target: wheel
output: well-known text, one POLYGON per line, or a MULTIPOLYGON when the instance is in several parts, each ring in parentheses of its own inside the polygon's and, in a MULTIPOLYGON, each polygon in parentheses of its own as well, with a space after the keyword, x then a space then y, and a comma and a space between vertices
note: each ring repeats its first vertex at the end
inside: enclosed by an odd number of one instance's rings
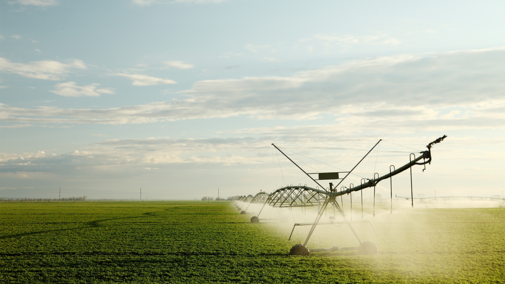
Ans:
POLYGON ((289 255, 301 255, 306 256, 310 255, 310 250, 305 246, 301 244, 295 244, 290 250, 289 255))
POLYGON ((246 211, 241 211, 240 215, 241 214, 246 214, 246 211))
POLYGON ((251 223, 259 223, 259 218, 255 216, 254 215, 251 219, 251 223))
POLYGON ((236 210, 241 211, 241 208, 239 207, 236 208, 238 209, 236 210))
POLYGON ((378 253, 378 249, 375 243, 374 243, 370 241, 366 241, 362 243, 361 244, 358 249, 358 253, 362 255, 374 255, 378 253))

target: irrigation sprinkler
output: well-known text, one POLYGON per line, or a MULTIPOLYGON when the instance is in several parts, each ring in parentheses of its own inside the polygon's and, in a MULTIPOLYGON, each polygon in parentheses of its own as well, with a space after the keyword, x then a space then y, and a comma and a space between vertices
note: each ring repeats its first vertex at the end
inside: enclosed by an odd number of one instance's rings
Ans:
POLYGON ((283 208, 318 206, 318 212, 313 223, 295 223, 291 232, 289 240, 297 226, 311 226, 308 234, 303 244, 297 244, 291 248, 289 255, 308 255, 312 252, 323 251, 330 251, 356 249, 361 254, 376 254, 378 250, 376 245, 372 242, 368 241, 361 241, 351 223, 371 223, 365 220, 357 221, 348 220, 343 209, 337 198, 341 198, 340 202, 343 203, 343 195, 350 195, 351 217, 352 215, 352 193, 359 191, 361 194, 361 216, 363 220, 363 190, 367 188, 373 188, 373 216, 375 216, 375 189, 378 183, 386 179, 390 179, 391 211, 392 214, 392 177, 405 171, 410 169, 411 199, 412 208, 414 198, 413 191, 412 168, 416 165, 424 165, 423 173, 426 168, 426 164, 430 164, 432 160, 431 149, 433 145, 441 142, 448 136, 444 135, 428 144, 426 151, 421 151, 418 157, 412 153, 409 156, 409 162, 401 167, 397 168, 392 164, 389 168, 389 173, 382 175, 375 173, 372 179, 368 179, 362 178, 360 184, 356 186, 352 184, 347 187, 342 186, 338 192, 338 187, 371 152, 381 141, 380 139, 361 159, 350 171, 346 172, 320 173, 308 173, 298 165, 275 145, 271 144, 305 174, 315 182, 319 187, 315 188, 304 185, 282 187, 269 194, 261 192, 254 196, 241 197, 238 201, 249 202, 248 208, 252 203, 264 203, 257 215, 251 218, 251 223, 259 223, 261 219, 259 217, 264 208, 267 204, 272 207, 283 208), (318 225, 327 225, 346 224, 359 243, 359 247, 343 248, 335 247, 323 249, 315 249, 309 250, 307 245, 314 231, 318 225), (321 218, 328 208, 332 208, 337 210, 343 218, 343 222, 335 222, 333 218, 329 223, 320 222, 321 218), (331 182, 328 188, 323 187, 317 180, 341 180, 335 187, 331 182), (319 175, 317 179, 311 177, 315 174, 319 175), (324 201, 321 204, 320 196, 324 197, 324 201), (342 179, 339 175, 344 173, 346 174, 342 179))

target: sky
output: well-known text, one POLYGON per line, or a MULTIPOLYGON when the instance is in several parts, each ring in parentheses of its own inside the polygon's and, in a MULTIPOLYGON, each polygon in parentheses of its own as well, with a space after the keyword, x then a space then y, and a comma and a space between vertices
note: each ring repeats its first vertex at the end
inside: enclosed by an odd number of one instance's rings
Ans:
MULTIPOLYGON (((505 160, 505 8, 504 1, 389 1, 133 0, 84 1, 62 0, 6 0, 0 2, 0 198, 57 198, 61 187, 61 197, 86 196, 90 199, 138 199, 142 187, 142 199, 199 199, 205 196, 225 197, 270 192, 286 184, 317 186, 273 147, 272 142, 309 173, 349 171, 378 140, 383 140, 341 185, 359 184, 362 179, 389 172, 390 164, 398 167, 408 162, 410 153, 418 155, 428 143, 446 134, 449 138, 433 147, 432 164, 413 168, 413 182, 416 196, 503 196, 505 160)), ((408 172, 394 178, 394 192, 401 197, 410 193, 408 172)), ((389 195, 389 183, 382 182, 378 194, 389 195)))

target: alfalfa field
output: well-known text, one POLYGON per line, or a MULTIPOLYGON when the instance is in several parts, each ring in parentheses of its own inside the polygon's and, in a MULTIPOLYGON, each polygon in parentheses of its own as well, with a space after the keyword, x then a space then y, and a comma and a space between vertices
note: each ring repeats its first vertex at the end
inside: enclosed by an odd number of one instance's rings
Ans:
MULTIPOLYGON (((0 202, 0 283, 232 283, 479 283, 505 283, 505 208, 434 209, 424 208, 407 209, 369 219, 376 231, 372 234, 367 226, 356 224, 358 233, 373 240, 379 248, 378 255, 360 255, 351 250, 313 253, 309 256, 291 256, 287 254, 294 244, 303 242, 307 228, 297 229, 292 239, 288 241, 293 220, 267 220, 256 224, 250 223, 251 214, 240 214, 231 202, 172 201, 164 202, 0 202)), ((316 229, 309 246, 324 244, 344 245, 353 241, 347 228, 335 225, 316 229)))

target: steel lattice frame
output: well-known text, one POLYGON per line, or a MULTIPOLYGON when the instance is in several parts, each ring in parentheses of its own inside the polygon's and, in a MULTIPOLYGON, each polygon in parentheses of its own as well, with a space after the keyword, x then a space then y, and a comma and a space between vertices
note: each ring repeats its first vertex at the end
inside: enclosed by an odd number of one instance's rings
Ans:
POLYGON ((251 203, 263 203, 269 198, 267 197, 270 195, 265 192, 259 192, 259 193, 255 195, 253 199, 252 198, 251 203))
POLYGON ((296 207, 313 206, 318 205, 318 198, 320 194, 326 194, 326 192, 306 186, 287 186, 277 190, 270 195, 269 199, 268 204, 273 207, 296 207))

